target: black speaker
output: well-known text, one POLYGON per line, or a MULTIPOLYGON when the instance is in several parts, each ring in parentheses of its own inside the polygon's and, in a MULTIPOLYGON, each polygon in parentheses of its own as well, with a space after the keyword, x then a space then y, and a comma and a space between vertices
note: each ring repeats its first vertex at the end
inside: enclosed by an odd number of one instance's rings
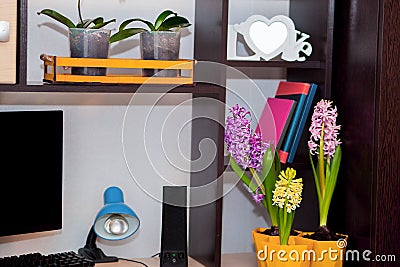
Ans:
POLYGON ((163 193, 162 216, 161 244, 160 261, 160 267, 188 267, 187 244, 187 190, 186 186, 163 186, 163 193))

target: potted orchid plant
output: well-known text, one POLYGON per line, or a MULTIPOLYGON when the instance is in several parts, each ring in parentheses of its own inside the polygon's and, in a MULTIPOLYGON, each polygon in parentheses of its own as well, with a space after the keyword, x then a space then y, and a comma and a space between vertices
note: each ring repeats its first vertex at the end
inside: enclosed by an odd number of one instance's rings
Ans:
MULTIPOLYGON (((181 34, 181 29, 191 26, 191 24, 187 18, 179 15, 175 12, 167 9, 161 12, 156 18, 154 22, 149 21, 141 18, 131 18, 124 21, 120 24, 118 31, 110 37, 110 42, 114 42, 123 40, 139 34, 140 38, 141 59, 160 60, 178 60, 179 58, 181 34), (132 23, 140 23, 145 25, 147 27, 127 27, 132 23)), ((160 76, 175 77, 180 73, 176 70, 165 70, 161 72, 157 69, 143 69, 143 76, 160 76)))
MULTIPOLYGON (((36 13, 39 15, 45 15, 67 27, 70 47, 70 55, 74 58, 108 58, 111 30, 103 28, 107 25, 117 21, 113 19, 106 21, 103 17, 87 18, 83 18, 81 10, 81 0, 77 0, 77 8, 79 20, 76 24, 70 19, 58 12, 52 9, 44 9, 36 13)), ((88 67, 73 67, 71 71, 73 75, 79 75, 102 76, 106 74, 106 68, 88 67)))

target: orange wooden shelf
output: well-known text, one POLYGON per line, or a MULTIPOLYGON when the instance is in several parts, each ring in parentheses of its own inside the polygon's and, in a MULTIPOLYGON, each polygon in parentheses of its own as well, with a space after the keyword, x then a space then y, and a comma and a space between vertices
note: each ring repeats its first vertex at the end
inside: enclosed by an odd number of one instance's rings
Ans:
POLYGON ((193 84, 193 72, 195 60, 188 60, 184 59, 176 60, 153 60, 131 59, 110 58, 106 59, 84 58, 73 58, 45 55, 41 55, 41 58, 44 62, 44 82, 55 83, 94 83, 117 84, 175 84, 179 85, 186 84, 193 84), (151 69, 160 70, 167 69, 182 70, 188 72, 187 76, 167 77, 163 77, 155 76, 149 77, 137 75, 125 74, 109 74, 102 76, 73 75, 67 70, 73 67, 103 67, 109 69, 151 69))

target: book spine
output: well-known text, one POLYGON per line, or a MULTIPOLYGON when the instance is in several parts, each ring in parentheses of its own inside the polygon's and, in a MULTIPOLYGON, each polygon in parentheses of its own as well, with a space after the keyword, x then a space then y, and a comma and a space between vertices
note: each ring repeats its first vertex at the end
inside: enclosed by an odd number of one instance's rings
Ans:
POLYGON ((296 154, 299 143, 306 123, 308 116, 310 110, 314 99, 317 88, 317 84, 311 84, 310 87, 309 93, 306 100, 302 114, 300 118, 298 126, 295 135, 293 139, 292 145, 290 149, 288 154, 287 161, 288 163, 292 163, 294 159, 295 154, 296 154))
POLYGON ((302 94, 298 102, 296 110, 293 116, 292 121, 290 125, 289 130, 286 135, 286 140, 285 138, 283 149, 279 152, 280 156, 280 160, 282 163, 286 163, 287 158, 290 148, 290 146, 292 142, 299 119, 300 119, 303 108, 304 103, 306 99, 306 95, 302 94))

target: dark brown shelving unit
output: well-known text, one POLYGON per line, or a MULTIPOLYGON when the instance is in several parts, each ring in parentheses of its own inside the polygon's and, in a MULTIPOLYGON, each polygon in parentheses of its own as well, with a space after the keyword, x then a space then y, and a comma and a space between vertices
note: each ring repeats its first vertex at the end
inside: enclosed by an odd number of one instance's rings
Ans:
MULTIPOLYGON (((222 50, 223 60, 222 62, 233 67, 243 67, 262 68, 267 78, 268 72, 267 68, 280 68, 286 71, 286 77, 287 81, 308 82, 316 83, 318 88, 314 102, 316 103, 320 98, 329 98, 331 95, 332 68, 334 9, 334 0, 290 0, 289 13, 289 17, 294 21, 296 29, 310 35, 310 38, 306 40, 311 43, 313 47, 313 53, 303 62, 289 62, 281 60, 261 61, 250 61, 226 60, 227 48, 227 33, 228 11, 229 3, 235 0, 223 0, 223 46, 222 50)), ((298 230, 313 231, 318 225, 318 204, 315 192, 315 187, 308 156, 307 143, 307 131, 304 132, 293 164, 286 164, 296 169, 299 176, 303 178, 305 184, 302 204, 299 210, 296 214, 294 225, 298 230)), ((261 75, 257 73, 257 79, 262 79, 261 75)), ((253 74, 249 72, 248 77, 253 78, 253 74)), ((307 124, 305 129, 308 129, 307 124)))
POLYGON ((230 61, 225 60, 224 63, 225 64, 232 67, 254 67, 259 68, 257 67, 282 68, 295 68, 316 69, 320 69, 325 67, 325 63, 318 61, 293 62, 279 61, 250 61, 228 60, 230 61))

